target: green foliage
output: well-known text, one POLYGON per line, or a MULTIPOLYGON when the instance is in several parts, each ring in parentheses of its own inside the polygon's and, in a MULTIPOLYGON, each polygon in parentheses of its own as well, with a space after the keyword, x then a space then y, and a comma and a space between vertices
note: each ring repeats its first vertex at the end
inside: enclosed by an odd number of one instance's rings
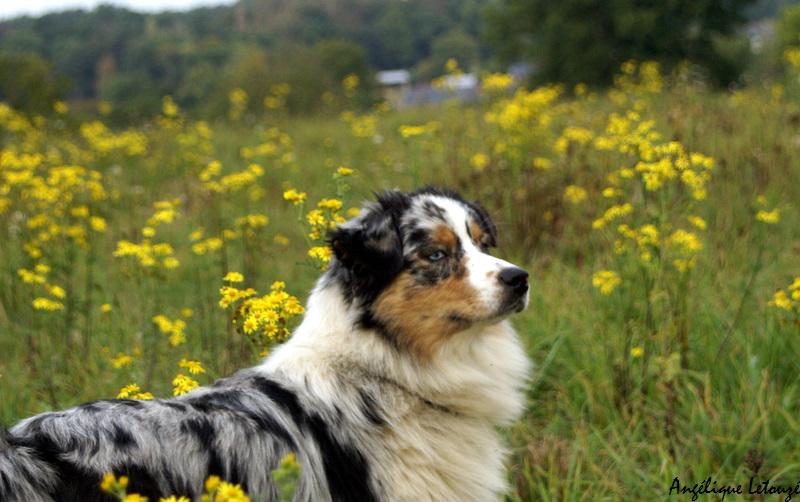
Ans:
MULTIPOLYGON (((452 50, 473 62, 488 56, 487 48, 478 42, 482 23, 479 0, 307 0, 287 2, 282 0, 242 0, 234 5, 200 9, 179 13, 143 14, 105 5, 89 12, 76 10, 46 15, 36 20, 28 17, 0 22, 0 51, 12 54, 33 53, 52 63, 57 73, 66 76, 74 84, 70 99, 101 99, 114 105, 114 121, 137 120, 153 115, 163 95, 171 95, 184 108, 199 114, 225 115, 228 95, 235 85, 235 78, 221 70, 246 78, 250 113, 259 112, 268 86, 287 78, 293 91, 287 98, 288 112, 303 112, 315 109, 322 91, 336 91, 345 75, 354 74, 360 77, 362 92, 368 86, 373 69, 409 68, 430 57, 438 70, 445 51, 452 50), (256 85, 257 78, 266 78, 266 91, 256 85)), ((364 106, 372 102, 367 91, 357 97, 364 106)))
POLYGON ((32 113, 47 114, 53 111, 53 104, 64 96, 69 87, 67 80, 55 74, 51 65, 40 57, 29 54, 0 54, 0 99, 20 110, 32 113))
POLYGON ((670 66, 686 60, 704 67, 713 81, 719 84, 727 84, 736 80, 743 69, 745 61, 740 51, 741 42, 735 42, 735 30, 742 21, 743 8, 754 0, 681 0, 670 2, 637 2, 633 0, 565 0, 553 3, 545 0, 501 0, 488 11, 489 36, 501 56, 509 61, 515 58, 528 58, 536 64, 543 80, 570 83, 608 84, 620 64, 628 59, 657 60, 670 66))
POLYGON ((434 39, 432 43, 431 55, 416 66, 417 76, 423 80, 430 80, 445 73, 445 66, 447 61, 452 58, 458 61, 460 67, 469 70, 474 69, 480 60, 478 41, 461 29, 454 29, 434 39))
MULTIPOLYGON (((653 79, 647 99, 624 101, 668 141, 677 138, 690 152, 703 152, 715 160, 705 200, 692 209, 678 190, 669 197, 634 186, 639 178, 627 178, 625 200, 659 214, 665 210, 681 218, 690 211, 708 222, 689 283, 676 284, 660 272, 655 289, 642 281, 648 274, 632 274, 638 263, 616 253, 610 238, 617 224, 595 232, 593 223, 616 198, 604 194, 611 172, 636 164, 599 150, 581 131, 605 135, 610 111, 619 110, 620 89, 570 99, 552 89, 519 94, 510 107, 452 105, 370 115, 382 143, 354 135, 353 125, 333 116, 295 117, 276 114, 234 124, 217 121, 201 127, 175 110, 143 127, 113 133, 98 127, 57 129, 59 120, 40 123, 29 148, 64 150, 67 157, 44 160, 47 170, 78 162, 101 173, 110 198, 86 203, 91 213, 107 220, 106 230, 88 233, 88 250, 63 233, 46 240, 48 280, 65 288, 64 311, 36 311, 31 304, 43 285, 25 283, 18 270, 36 268, 22 243, 47 233, 33 222, 36 213, 11 206, 0 218, 0 423, 8 425, 34 413, 112 396, 132 379, 157 396, 169 396, 178 358, 188 356, 202 360, 209 373, 198 378, 203 385, 258 360, 218 304, 221 281, 227 272, 238 269, 261 292, 275 279, 286 280, 288 292, 309 291, 320 270, 307 260, 308 242, 302 211, 283 197, 287 187, 307 192, 309 204, 331 194, 331 173, 340 165, 354 168, 343 212, 382 188, 409 189, 429 183, 446 184, 482 202, 500 225, 500 256, 526 266, 533 277, 530 309, 511 318, 537 366, 527 412, 508 434, 512 450, 509 501, 663 499, 674 475, 691 484, 710 475, 721 482, 745 482, 752 474, 786 484, 797 480, 800 433, 796 355, 800 352, 798 314, 767 305, 778 287, 785 289, 800 273, 800 260, 795 249, 800 237, 800 174, 795 157, 800 111, 797 102, 759 87, 724 93, 653 79), (178 201, 174 222, 159 225, 152 243, 172 242, 180 267, 150 270, 112 255, 121 239, 145 242, 144 226, 153 215, 155 201, 178 201), (251 188, 231 195, 204 192, 201 182, 212 158, 221 162, 220 180, 260 162, 264 169, 251 188), (172 349, 151 319, 154 312, 185 321, 186 343, 172 349), (270 223, 248 235, 226 236, 241 216, 264 211, 270 223), (592 272, 608 267, 617 270, 622 281, 609 296, 592 288, 592 272), (684 333, 685 368, 675 356, 656 360, 677 333, 684 333), (194 246, 214 236, 225 237, 223 248, 198 254, 194 246), (780 209, 778 222, 768 227, 756 219, 758 211, 780 209), (568 186, 584 188, 586 198, 575 203, 565 200, 568 186), (122 352, 135 360, 130 365, 114 367, 122 352), (648 309, 659 330, 646 331, 648 309), (402 137, 402 124, 418 132, 402 137), (486 111, 496 114, 496 123, 486 120, 486 111)), ((87 218, 66 209, 84 203, 78 193, 45 207, 57 209, 62 230, 80 228, 87 218)), ((5 130, 0 141, 7 152, 29 151, 5 130)), ((296 472, 288 463, 275 478, 289 491, 296 472)), ((25 180, 10 161, 7 179, 25 180)), ((24 209, 30 200, 15 195, 9 196, 24 209)))
POLYGON ((784 49, 788 47, 800 46, 800 4, 792 6, 786 7, 781 13, 776 25, 776 41, 780 49, 784 49))

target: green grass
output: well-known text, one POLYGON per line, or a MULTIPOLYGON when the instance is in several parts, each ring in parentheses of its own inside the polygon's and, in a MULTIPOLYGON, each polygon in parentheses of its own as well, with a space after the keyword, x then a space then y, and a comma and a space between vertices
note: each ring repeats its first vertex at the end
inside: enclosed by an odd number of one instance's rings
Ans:
MULTIPOLYGON (((309 203, 336 194, 330 173, 341 164, 357 169, 345 201, 348 208, 384 188, 410 189, 426 183, 446 184, 482 201, 494 215, 500 230, 500 255, 530 268, 532 276, 531 307, 513 320, 538 368, 530 385, 528 413, 507 433, 513 449, 510 500, 646 500, 666 498, 674 476, 690 486, 710 476, 722 484, 745 484, 757 466, 759 478, 793 486, 800 477, 799 369, 800 327, 795 317, 766 306, 776 288, 785 288, 800 272, 800 167, 796 160, 800 135, 798 103, 753 90, 737 97, 680 86, 648 99, 647 116, 656 120, 658 132, 716 160, 706 200, 689 208, 682 193, 673 192, 662 210, 671 215, 698 214, 708 222, 697 264, 685 286, 675 284, 658 271, 656 288, 646 294, 632 266, 615 257, 610 240, 590 228, 607 204, 599 195, 618 158, 588 149, 573 151, 549 172, 534 171, 505 154, 494 154, 484 171, 470 167, 471 156, 508 139, 482 119, 487 106, 465 107, 454 105, 387 114, 379 119, 380 141, 352 137, 349 127, 336 117, 281 119, 270 123, 291 135, 296 160, 281 166, 264 160, 263 199, 253 202, 243 193, 219 197, 204 196, 195 177, 204 164, 167 160, 176 152, 153 147, 145 156, 92 159, 91 166, 105 173, 111 199, 97 204, 108 221, 108 232, 94 236, 90 252, 63 243, 47 249, 53 275, 75 301, 62 313, 40 313, 29 307, 34 291, 18 279, 16 269, 33 264, 21 248, 26 232, 12 210, 0 217, 0 422, 9 425, 30 414, 115 395, 121 386, 134 381, 158 395, 169 396, 178 358, 198 358, 209 370, 201 384, 259 360, 251 345, 229 328, 227 314, 216 305, 222 275, 229 270, 248 272, 248 282, 261 291, 278 278, 303 299, 320 270, 305 257, 308 245, 298 209, 282 200, 283 189, 293 187, 309 192, 309 203), (182 266, 162 274, 145 274, 134 264, 111 256, 119 239, 136 239, 156 200, 182 197, 181 215, 175 223, 159 228, 159 237, 174 245, 182 266), (187 235, 201 224, 211 229, 250 212, 266 212, 271 222, 245 249, 240 239, 227 244, 225 256, 192 255, 187 235), (183 307, 192 307, 187 344, 171 350, 150 320, 158 312, 176 318, 183 307), (653 359, 628 357, 629 344, 646 346, 654 358, 677 351, 678 323, 685 323, 687 338, 686 364, 670 377, 653 359), (619 264, 624 285, 607 297, 592 288, 592 272, 619 264), (757 195, 765 195, 768 208, 781 207, 781 222, 770 227, 755 221, 757 195), (426 141, 398 137, 399 124, 440 123, 426 141), (576 207, 563 201, 563 189, 572 183, 587 188, 590 198, 576 207), (114 370, 109 357, 136 348, 143 352, 132 367, 114 370), (655 332, 648 331, 643 312, 653 308, 655 332), (277 232, 291 239, 287 248, 271 242, 277 232), (112 313, 100 313, 101 303, 112 303, 112 313), (624 392, 624 373, 633 387, 624 392)), ((548 129, 527 146, 530 156, 553 156, 549 148, 564 124, 581 125, 600 133, 614 104, 604 96, 567 104, 548 129)), ((245 166, 238 149, 259 143, 261 124, 214 124, 214 155, 231 171, 245 166)), ((16 136, 5 133, 2 142, 13 145, 16 136)), ((170 141, 164 134, 152 136, 166 145, 170 141)))

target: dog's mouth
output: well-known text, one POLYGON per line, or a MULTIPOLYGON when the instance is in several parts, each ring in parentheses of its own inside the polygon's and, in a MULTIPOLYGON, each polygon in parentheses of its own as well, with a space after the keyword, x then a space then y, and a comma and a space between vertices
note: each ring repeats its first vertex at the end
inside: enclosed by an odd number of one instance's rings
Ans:
POLYGON ((522 312, 527 307, 528 303, 528 297, 527 293, 524 295, 518 296, 506 302, 495 317, 499 318, 503 318, 512 314, 522 312))
POLYGON ((477 325, 489 325, 498 323, 513 314, 521 312, 526 309, 529 303, 527 292, 526 294, 512 298, 507 301, 495 312, 486 316, 474 317, 469 317, 462 314, 454 313, 450 313, 446 316, 450 322, 459 325, 460 328, 465 329, 477 325))

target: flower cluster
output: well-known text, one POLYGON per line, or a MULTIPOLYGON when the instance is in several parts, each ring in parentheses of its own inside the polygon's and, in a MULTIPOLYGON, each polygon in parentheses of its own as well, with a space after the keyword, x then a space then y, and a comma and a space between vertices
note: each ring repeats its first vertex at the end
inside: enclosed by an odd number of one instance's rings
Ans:
POLYGON ((175 250, 171 244, 164 242, 154 242, 150 240, 157 235, 157 226, 165 224, 172 224, 178 215, 177 208, 180 204, 179 200, 165 200, 154 203, 155 212, 147 219, 147 226, 142 228, 141 233, 143 239, 138 243, 120 239, 113 254, 116 257, 134 257, 142 267, 149 268, 160 267, 167 270, 176 268, 181 264, 175 256, 175 250))
POLYGON ((168 336, 169 345, 173 347, 183 344, 187 340, 184 331, 186 327, 186 322, 182 319, 171 320, 163 315, 160 314, 153 317, 152 320, 157 326, 161 333, 168 336))
POLYGON ((222 193, 230 193, 239 191, 248 188, 258 188, 254 185, 260 177, 264 175, 265 171, 263 167, 258 164, 254 163, 249 164, 246 168, 224 175, 222 173, 223 167, 220 161, 214 160, 208 164, 204 170, 200 172, 199 178, 205 188, 211 192, 222 193))
MULTIPOLYGON (((302 314, 305 310, 296 297, 289 294, 285 291, 285 283, 277 281, 271 285, 269 294, 261 296, 252 288, 240 289, 231 285, 223 286, 220 290, 221 299, 218 304, 223 308, 234 308, 235 320, 243 333, 249 337, 261 351, 265 351, 275 344, 284 341, 289 335, 288 323, 294 317, 302 314)), ((230 283, 244 281, 242 274, 233 272, 226 275, 225 280, 230 283)))
POLYGON ((599 290, 602 295, 610 295, 617 286, 621 283, 621 279, 616 272, 607 270, 601 270, 594 273, 592 280, 593 286, 599 290))
POLYGON ((785 289, 778 289, 768 303, 768 306, 780 309, 800 315, 800 276, 794 278, 794 281, 785 289))
POLYGON ((24 283, 33 285, 42 291, 51 296, 51 298, 43 297, 36 297, 32 302, 33 307, 37 310, 47 310, 49 311, 60 310, 64 308, 62 301, 66 296, 66 292, 62 287, 48 282, 47 277, 51 269, 49 266, 43 263, 37 263, 32 270, 21 268, 17 270, 17 274, 24 283))
POLYGON ((332 199, 323 199, 318 202, 316 208, 309 211, 306 215, 306 221, 310 230, 308 234, 309 239, 318 243, 312 246, 308 252, 308 256, 314 259, 322 268, 326 267, 332 256, 332 252, 327 244, 321 243, 327 235, 328 231, 334 228, 345 221, 345 217, 341 215, 342 201, 338 199, 330 198, 332 199))
MULTIPOLYGON (((239 484, 235 484, 224 481, 218 476, 213 475, 208 478, 204 484, 205 491, 200 497, 201 502, 250 502, 250 499, 239 484)), ((127 490, 130 479, 126 476, 117 477, 112 471, 103 475, 100 484, 101 491, 122 502, 148 502, 148 498, 134 493, 128 495, 127 490)), ((190 502, 190 499, 184 496, 174 496, 159 498, 159 502, 190 502)))
POLYGON ((150 400, 154 398, 153 394, 149 392, 143 392, 137 384, 130 384, 123 387, 118 393, 116 397, 119 399, 127 399, 146 400, 150 400))
POLYGON ((505 92, 514 85, 514 78, 511 74, 497 73, 491 73, 484 76, 481 82, 481 86, 484 91, 490 93, 498 93, 505 92))

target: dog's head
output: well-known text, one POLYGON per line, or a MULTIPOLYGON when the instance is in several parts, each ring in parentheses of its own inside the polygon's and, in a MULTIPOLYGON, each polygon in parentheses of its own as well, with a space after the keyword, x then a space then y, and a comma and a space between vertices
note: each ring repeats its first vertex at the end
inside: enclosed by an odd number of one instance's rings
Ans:
POLYGON ((399 348, 411 350, 420 358, 427 358, 453 335, 478 325, 496 323, 510 314, 525 309, 528 301, 528 274, 520 268, 489 254, 489 250, 496 246, 497 230, 489 215, 480 205, 466 201, 455 193, 432 189, 425 189, 413 193, 387 192, 378 196, 377 202, 366 205, 359 216, 345 223, 331 233, 330 243, 335 255, 331 268, 331 277, 340 284, 348 299, 359 311, 359 322, 365 327, 379 330, 399 348))

